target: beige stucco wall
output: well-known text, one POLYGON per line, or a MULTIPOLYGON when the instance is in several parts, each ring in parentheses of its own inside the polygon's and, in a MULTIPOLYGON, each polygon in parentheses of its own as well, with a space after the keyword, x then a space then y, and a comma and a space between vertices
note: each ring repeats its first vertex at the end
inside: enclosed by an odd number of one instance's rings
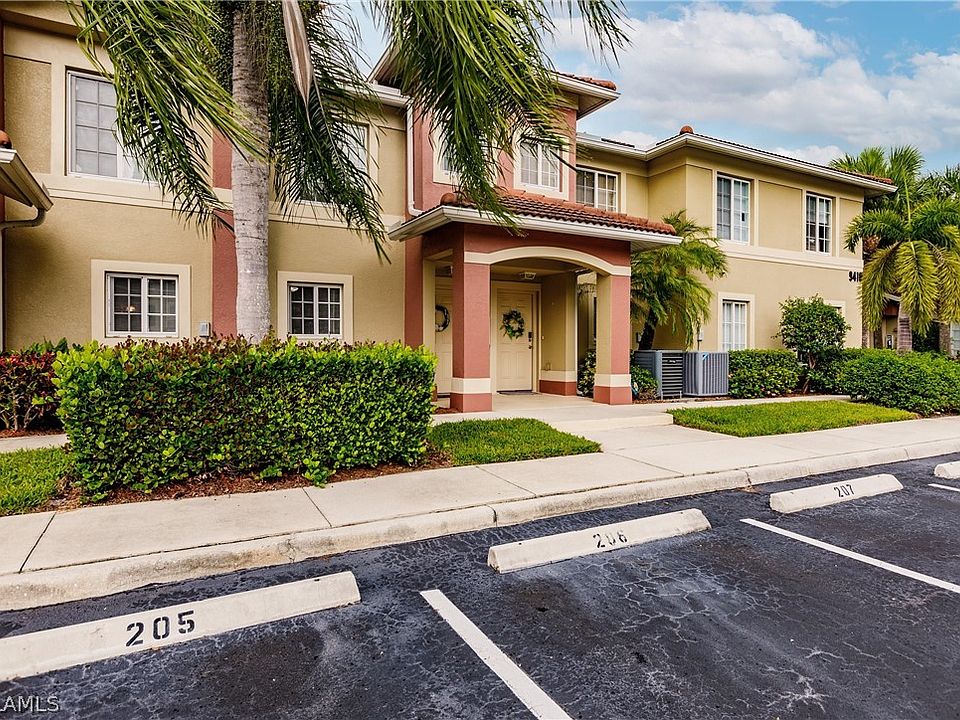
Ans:
POLYGON ((576 322, 576 277, 572 272, 544 276, 541 285, 541 329, 540 366, 542 371, 572 371, 576 369, 576 361, 573 350, 575 344, 576 322))

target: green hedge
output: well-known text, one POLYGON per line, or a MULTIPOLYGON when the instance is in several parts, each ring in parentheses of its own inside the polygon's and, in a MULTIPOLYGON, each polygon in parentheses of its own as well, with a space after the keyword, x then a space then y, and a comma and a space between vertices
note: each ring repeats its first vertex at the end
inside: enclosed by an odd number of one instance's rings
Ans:
POLYGON ((773 349, 775 350, 739 350, 729 352, 729 395, 735 398, 753 398, 781 396, 792 392, 797 389, 803 368, 793 351, 773 349))
POLYGON ((214 472, 259 472, 264 478, 298 470, 322 480, 331 469, 395 461, 413 463, 424 455, 431 414, 435 359, 426 349, 413 350, 399 345, 309 346, 268 341, 255 346, 241 340, 221 341, 186 341, 177 345, 129 342, 115 347, 100 347, 96 343, 61 354, 55 364, 61 418, 73 452, 75 473, 87 493, 96 497, 120 485, 146 491, 164 483, 214 472))
POLYGON ((658 385, 656 378, 652 373, 638 365, 630 365, 632 395, 634 399, 653 399, 657 397, 658 385))
POLYGON ((859 356, 845 362, 839 374, 839 388, 854 399, 927 415, 940 412, 960 412, 960 364, 944 355, 933 353, 911 353, 899 354, 891 350, 860 351, 859 356))

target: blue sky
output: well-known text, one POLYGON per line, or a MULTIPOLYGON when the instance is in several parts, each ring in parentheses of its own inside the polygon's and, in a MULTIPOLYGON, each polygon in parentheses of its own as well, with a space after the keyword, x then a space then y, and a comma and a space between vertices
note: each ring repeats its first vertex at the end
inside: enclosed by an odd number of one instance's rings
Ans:
MULTIPOLYGON (((613 79, 623 94, 618 101, 582 121, 581 130, 645 145, 672 135, 685 123, 703 133, 823 163, 843 151, 856 152, 866 145, 915 144, 921 148, 931 169, 960 163, 960 2, 827 2, 688 3, 628 2, 630 46, 620 52, 619 64, 599 62, 586 47, 577 21, 559 20, 557 36, 547 44, 557 69, 613 79)), ((354 6, 359 17, 367 56, 376 60, 384 42, 369 20, 354 6)))

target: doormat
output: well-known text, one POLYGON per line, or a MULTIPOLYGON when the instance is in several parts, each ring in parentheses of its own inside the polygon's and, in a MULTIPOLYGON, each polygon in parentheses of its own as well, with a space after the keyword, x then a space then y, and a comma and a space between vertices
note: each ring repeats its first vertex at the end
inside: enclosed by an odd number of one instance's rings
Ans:
POLYGON ((509 391, 498 391, 498 394, 507 395, 539 395, 539 393, 531 390, 511 390, 509 391))

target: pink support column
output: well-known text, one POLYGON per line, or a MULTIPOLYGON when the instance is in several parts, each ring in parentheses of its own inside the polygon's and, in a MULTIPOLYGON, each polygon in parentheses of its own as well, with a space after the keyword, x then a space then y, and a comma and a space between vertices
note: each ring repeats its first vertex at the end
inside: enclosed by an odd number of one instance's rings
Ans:
POLYGON ((488 411, 492 409, 492 391, 490 373, 490 265, 463 262, 462 247, 454 250, 453 283, 453 368, 450 407, 461 412, 473 412, 488 411))
POLYGON ((594 393, 594 402, 609 404, 631 404, 632 398, 629 369, 631 324, 630 319, 630 277, 625 275, 598 276, 597 289, 597 360, 594 393))

